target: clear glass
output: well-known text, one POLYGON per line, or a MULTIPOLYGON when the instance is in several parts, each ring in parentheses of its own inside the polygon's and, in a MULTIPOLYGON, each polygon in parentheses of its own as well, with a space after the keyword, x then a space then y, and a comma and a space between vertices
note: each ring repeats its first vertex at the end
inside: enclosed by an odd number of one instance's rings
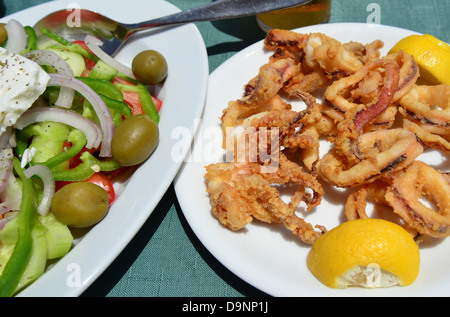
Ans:
POLYGON ((288 9, 281 10, 260 14, 256 17, 258 25, 266 32, 270 29, 292 29, 300 27, 328 22, 330 17, 331 0, 313 0, 312 2, 288 9))

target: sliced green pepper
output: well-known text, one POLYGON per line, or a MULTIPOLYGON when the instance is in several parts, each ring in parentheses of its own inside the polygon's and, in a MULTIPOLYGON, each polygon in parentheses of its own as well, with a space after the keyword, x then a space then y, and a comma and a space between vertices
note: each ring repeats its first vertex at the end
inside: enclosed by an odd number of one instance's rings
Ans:
POLYGON ((30 260, 32 249, 32 230, 37 216, 36 197, 33 188, 32 180, 26 177, 20 165, 20 161, 15 157, 13 159, 13 166, 14 170, 18 175, 22 182, 22 197, 19 214, 17 216, 20 223, 20 229, 18 232, 18 239, 14 248, 13 252, 0 277, 0 296, 4 297, 13 295, 24 272, 30 260))
MULTIPOLYGON (((86 136, 78 129, 73 129, 68 133, 67 140, 73 145, 60 153, 58 150, 58 153, 38 163, 34 162, 34 164, 41 164, 46 166, 52 170, 57 166, 61 168, 60 164, 61 164, 77 155, 83 148, 87 142, 86 136)), ((30 138, 34 137, 35 135, 40 133, 38 125, 30 125, 22 130, 16 130, 17 145, 15 148, 16 156, 21 159, 23 156, 24 151, 30 147, 29 142, 30 138)), ((51 133, 48 138, 52 138, 51 133)), ((44 140, 43 142, 49 143, 44 140)), ((29 163, 33 165, 33 162, 29 163)))
POLYGON ((117 169, 121 167, 117 162, 112 159, 103 160, 99 160, 92 155, 88 152, 84 152, 80 157, 82 162, 74 168, 67 170, 57 171, 53 171, 53 176, 56 181, 83 181, 87 179, 93 175, 97 171, 112 171, 117 169))
POLYGON ((115 100, 122 101, 124 100, 122 91, 115 85, 111 82, 103 79, 84 77, 77 77, 75 78, 83 82, 99 94, 102 94, 110 98, 115 100))
POLYGON ((62 37, 46 28, 42 27, 41 30, 42 34, 46 35, 47 36, 53 40, 63 45, 67 46, 71 46, 73 43, 63 37, 62 37))
POLYGON ((60 44, 60 46, 56 45, 51 47, 65 49, 78 53, 87 58, 95 62, 98 62, 99 58, 94 54, 93 54, 79 45, 72 42, 62 37, 46 28, 42 27, 41 32, 48 37, 53 40, 60 44))
POLYGON ((75 129, 70 132, 67 141, 71 142, 72 146, 63 151, 56 155, 50 158, 46 161, 38 164, 44 165, 51 169, 72 158, 76 156, 83 148, 87 142, 86 136, 79 130, 75 129))
POLYGON ((111 113, 114 124, 114 127, 117 127, 120 122, 124 119, 123 116, 128 117, 132 116, 132 112, 131 110, 125 102, 115 100, 103 95, 99 94, 99 95, 104 101, 109 109, 111 113))
POLYGON ((82 81, 96 92, 101 97, 108 107, 111 113, 115 127, 123 120, 123 116, 128 117, 132 116, 131 110, 125 102, 123 101, 124 99, 122 91, 115 85, 109 81, 101 79, 96 78, 80 77, 75 77, 82 81))
POLYGON ((27 35, 28 40, 27 45, 27 49, 26 49, 20 54, 23 54, 30 51, 38 49, 37 48, 37 37, 35 32, 33 28, 29 26, 25 26, 24 29, 27 35))
POLYGON ((116 86, 120 89, 124 91, 128 91, 132 92, 139 93, 139 99, 144 112, 156 123, 158 124, 160 119, 159 114, 155 105, 153 102, 152 97, 146 86, 142 84, 138 83, 137 85, 117 84, 116 86))
POLYGON ((14 149, 16 155, 20 158, 22 158, 24 152, 28 147, 28 141, 31 136, 28 132, 28 127, 22 130, 16 129, 15 131, 17 143, 16 147, 14 149))

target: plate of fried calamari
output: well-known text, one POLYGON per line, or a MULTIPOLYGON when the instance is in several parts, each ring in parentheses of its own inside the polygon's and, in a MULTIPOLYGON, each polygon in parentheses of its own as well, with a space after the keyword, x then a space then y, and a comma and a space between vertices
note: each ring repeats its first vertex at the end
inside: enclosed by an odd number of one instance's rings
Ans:
POLYGON ((449 164, 449 115, 446 109, 450 101, 450 88, 445 85, 432 85, 423 81, 414 58, 402 51, 389 52, 401 38, 417 33, 407 30, 382 25, 346 23, 317 25, 289 31, 271 30, 264 40, 254 44, 233 56, 210 75, 206 106, 191 152, 175 181, 175 187, 180 206, 191 228, 207 249, 228 269, 245 281, 271 296, 443 296, 450 294, 450 277, 448 273, 450 221, 447 215, 450 207, 449 164), (360 218, 381 218, 395 222, 404 227, 419 244, 421 257, 420 274, 412 285, 372 289, 351 287, 344 289, 329 288, 316 279, 307 267, 307 257, 312 244, 325 232, 348 220, 360 218))

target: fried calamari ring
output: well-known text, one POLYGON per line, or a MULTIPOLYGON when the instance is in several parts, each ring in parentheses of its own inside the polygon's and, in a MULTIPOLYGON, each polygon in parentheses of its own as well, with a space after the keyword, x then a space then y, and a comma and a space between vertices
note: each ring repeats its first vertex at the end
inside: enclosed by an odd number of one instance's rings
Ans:
POLYGON ((373 60, 372 62, 367 64, 351 76, 336 81, 328 87, 325 93, 325 99, 326 113, 335 119, 340 121, 343 120, 346 112, 357 105, 358 100, 364 104, 370 104, 373 99, 377 100, 376 105, 370 107, 372 112, 364 112, 364 116, 370 117, 370 120, 366 120, 359 125, 363 126, 383 112, 391 102, 397 101, 407 93, 415 83, 419 75, 418 67, 412 56, 401 51, 397 53, 389 55, 382 59, 373 60), (384 84, 380 90, 383 81, 382 74, 383 67, 386 74, 384 75, 385 79, 384 84))
POLYGON ((368 65, 376 68, 379 63, 379 67, 382 66, 384 67, 386 79, 382 88, 379 96, 375 104, 369 106, 362 111, 358 112, 354 118, 354 125, 356 130, 359 131, 369 122, 377 117, 387 109, 391 103, 399 81, 399 69, 396 63, 389 62, 385 62, 382 60, 376 60, 368 65))
POLYGON ((305 61, 308 66, 312 68, 319 66, 328 74, 342 73, 351 74, 355 72, 364 65, 359 58, 355 55, 353 51, 347 49, 341 42, 322 33, 311 33, 304 48, 305 52, 305 61))
POLYGON ((284 88, 288 94, 294 91, 299 91, 312 93, 326 87, 334 80, 353 73, 363 66, 367 62, 379 57, 379 50, 384 44, 380 41, 375 41, 365 46, 359 43, 352 42, 343 44, 335 39, 321 33, 302 34, 290 31, 275 29, 268 32, 264 43, 266 48, 275 52, 270 58, 271 62, 281 59, 290 58, 299 64, 299 71, 297 75, 291 78, 284 88))
POLYGON ((385 206, 389 205, 385 198, 385 195, 388 184, 384 181, 379 179, 371 183, 363 185, 354 190, 349 196, 345 205, 345 215, 347 220, 364 219, 370 218, 369 217, 366 212, 367 200, 374 202, 372 203, 380 204, 385 206))
POLYGON ((416 134, 417 137, 424 146, 426 148, 432 148, 437 149, 445 153, 450 153, 450 143, 448 139, 447 139, 450 135, 446 136, 442 136, 430 132, 425 129, 420 125, 407 119, 403 119, 403 127, 416 134))
POLYGON ((347 188, 354 187, 371 182, 380 177, 401 169, 405 167, 415 160, 417 156, 423 152, 423 147, 416 139, 415 134, 405 129, 397 128, 398 129, 382 130, 365 133, 358 137, 356 143, 356 150, 359 162, 355 164, 348 164, 348 161, 334 148, 324 155, 317 165, 317 172, 323 179, 334 186, 347 188))
POLYGON ((359 164, 361 159, 359 154, 357 141, 359 137, 364 131, 364 127, 383 113, 390 105, 398 84, 399 76, 399 67, 393 60, 377 60, 364 66, 364 71, 354 75, 354 79, 351 82, 361 77, 361 73, 365 73, 371 69, 378 69, 383 66, 385 76, 384 83, 377 98, 374 103, 368 105, 362 104, 355 104, 345 112, 345 119, 337 124, 337 136, 335 140, 335 150, 339 155, 344 156, 349 163, 353 165, 359 164))
POLYGON ((394 209, 394 212, 400 216, 411 228, 416 229, 419 233, 433 237, 439 238, 443 238, 450 235, 450 186, 446 179, 441 173, 430 166, 420 161, 415 161, 404 171, 397 177, 394 178, 392 185, 388 188, 385 198, 394 209), (424 205, 421 200, 425 196, 435 202, 438 211, 424 205))
POLYGON ((384 59, 391 59, 396 61, 400 68, 400 77, 398 86, 394 96, 393 101, 397 101, 410 91, 410 90, 415 84, 420 75, 418 67, 412 55, 410 55, 403 51, 398 51, 400 52, 388 54, 384 59))
MULTIPOLYGON (((368 200, 375 204, 387 207, 391 207, 385 196, 388 188, 390 186, 392 179, 383 180, 379 179, 371 183, 363 185, 353 191, 349 196, 345 205, 345 215, 348 220, 365 219, 370 218, 366 212, 367 202, 368 200)), ((415 239, 418 244, 423 236, 419 234, 418 231, 412 228, 407 224, 398 221, 399 225, 402 225, 405 230, 415 239)), ((384 209, 379 215, 382 218, 386 218, 384 209)), ((389 215, 389 219, 391 219, 392 215, 389 215)), ((379 211, 378 207, 376 210, 379 211)))
POLYGON ((225 149, 227 142, 227 138, 230 134, 229 128, 233 128, 241 124, 247 118, 259 113, 266 111, 284 109, 290 109, 292 106, 285 102, 278 94, 283 85, 287 81, 298 72, 298 66, 290 59, 281 59, 272 63, 268 63, 260 67, 258 75, 246 85, 245 93, 243 97, 237 100, 230 101, 227 107, 223 111, 221 118, 224 139, 223 146, 225 149))
POLYGON ((380 78, 376 77, 376 82, 370 85, 375 86, 374 90, 378 96, 375 103, 364 107, 363 111, 358 112, 355 118, 353 118, 356 130, 359 130, 366 124, 382 113, 390 105, 399 81, 399 68, 395 61, 391 60, 377 59, 365 65, 352 75, 333 82, 327 89, 324 96, 327 101, 324 105, 331 109, 324 109, 324 113, 337 120, 341 121, 345 118, 345 114, 350 110, 357 107, 362 104, 355 103, 353 99, 348 96, 349 92, 349 88, 353 87, 359 83, 364 81, 371 72, 384 69, 384 83, 380 89, 378 89, 380 78))
POLYGON ((391 128, 394 124, 396 119, 396 116, 398 112, 398 108, 396 104, 391 104, 391 105, 387 107, 385 111, 382 113, 375 119, 369 124, 367 124, 364 128, 364 132, 368 132, 383 129, 387 129, 391 128))
POLYGON ((272 63, 267 63, 261 67, 257 76, 247 84, 245 93, 243 97, 237 100, 229 102, 228 106, 223 112, 221 119, 224 127, 232 127, 236 125, 238 121, 257 113, 266 110, 271 107, 274 102, 281 102, 277 95, 284 83, 297 73, 297 66, 291 59, 283 59, 272 63))
POLYGON ((268 63, 260 67, 257 77, 249 83, 250 87, 246 87, 246 95, 241 100, 246 103, 256 105, 265 103, 278 93, 285 83, 299 72, 298 65, 290 58, 277 60, 272 63, 268 63))
POLYGON ((303 49, 305 44, 308 39, 308 34, 302 34, 286 30, 277 29, 269 30, 265 38, 264 43, 265 48, 269 49, 274 51, 274 53, 270 58, 271 62, 280 59, 289 58, 295 61, 299 62, 303 59, 304 53, 303 49))
POLYGON ((443 172, 442 174, 443 176, 449 184, 450 186, 450 172, 443 172))
POLYGON ((404 116, 409 118, 417 123, 427 125, 427 129, 431 132, 441 135, 446 135, 450 134, 450 86, 442 84, 440 85, 431 86, 423 85, 416 85, 410 89, 408 93, 399 100, 399 105, 405 110, 401 112, 404 116))

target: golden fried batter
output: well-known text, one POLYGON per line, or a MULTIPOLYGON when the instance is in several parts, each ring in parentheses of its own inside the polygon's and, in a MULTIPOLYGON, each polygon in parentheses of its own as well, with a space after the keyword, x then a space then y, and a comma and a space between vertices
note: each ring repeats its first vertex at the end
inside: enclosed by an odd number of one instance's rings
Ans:
POLYGON ((311 244, 328 229, 320 225, 313 226, 295 213, 303 203, 307 212, 320 205, 324 193, 321 182, 325 182, 337 187, 353 188, 345 206, 345 215, 348 220, 368 217, 365 210, 367 200, 391 209, 403 219, 405 228, 415 237, 426 235, 442 238, 450 233, 448 197, 444 199, 442 193, 450 192, 450 178, 447 172, 438 172, 415 161, 425 148, 434 148, 447 154, 450 150, 450 119, 448 113, 450 102, 450 89, 448 85, 418 86, 419 71, 413 57, 402 51, 382 57, 380 51, 384 44, 380 39, 367 44, 355 42, 342 43, 322 33, 302 34, 285 30, 270 30, 264 42, 265 48, 274 52, 265 64, 261 66, 258 73, 245 85, 242 97, 230 102, 222 114, 223 146, 233 154, 233 161, 207 165, 205 177, 213 215, 230 230, 240 230, 255 219, 268 223, 280 223, 306 243, 311 244), (440 209, 437 213, 414 205, 415 214, 411 210, 412 198, 405 203, 403 197, 410 191, 415 198, 421 195, 414 185, 423 171, 429 171, 423 177, 427 183, 421 187, 436 199, 440 209), (326 154, 320 155, 320 141, 325 138, 333 144, 326 154), (413 179, 411 190, 404 191, 401 187, 408 177, 413 179), (289 103, 294 100, 304 102, 305 110, 296 109, 289 103), (286 195, 285 188, 291 188, 290 195, 286 195), (432 195, 430 188, 441 193, 432 195))

